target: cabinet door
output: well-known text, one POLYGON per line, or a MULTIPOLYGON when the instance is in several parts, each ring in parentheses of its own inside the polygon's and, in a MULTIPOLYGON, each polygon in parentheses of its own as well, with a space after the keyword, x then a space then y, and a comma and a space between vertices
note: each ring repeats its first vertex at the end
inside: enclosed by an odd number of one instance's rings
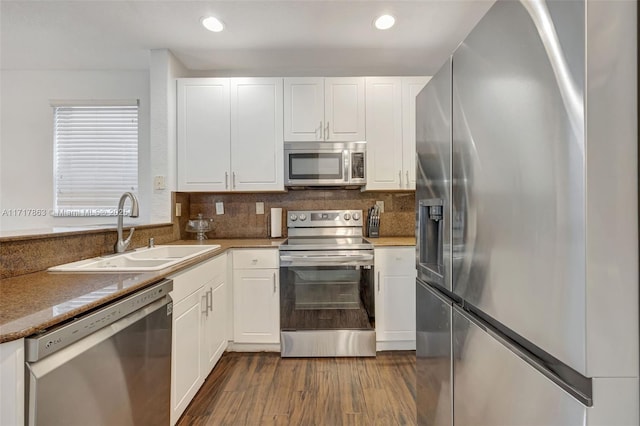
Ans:
POLYGON ((178 130, 177 141, 177 158, 178 190, 185 191, 224 191, 229 189, 228 183, 230 162, 230 118, 229 79, 208 78, 206 79, 184 79, 178 80, 177 94, 177 126, 178 130))
POLYGON ((315 77, 303 78, 284 78, 284 140, 293 142, 302 141, 322 141, 324 137, 324 79, 315 77))
POLYGON ((233 273, 234 295, 234 343, 279 343, 280 339, 279 332, 279 271, 275 269, 236 269, 233 273))
POLYGON ((203 372, 205 377, 208 375, 222 355, 227 346, 227 283, 227 255, 223 254, 207 262, 208 279, 203 289, 204 295, 205 313, 202 317, 202 327, 203 329, 202 344, 203 354, 202 352, 203 372))
POLYGON ((364 77, 348 77, 344 78, 325 78, 325 128, 324 130, 325 140, 330 142, 343 141, 362 141, 366 140, 365 133, 365 81, 364 77))
POLYGON ((174 305, 173 312, 172 346, 171 397, 171 424, 175 424, 197 392, 203 382, 205 377, 202 370, 201 355, 202 351, 201 342, 202 329, 201 324, 201 317, 206 305, 203 287, 174 305))
POLYGON ((233 78, 231 82, 231 165, 232 172, 231 183, 232 190, 241 191, 269 191, 284 190, 283 145, 283 99, 282 78, 233 78))
POLYGON ((376 336, 378 341, 415 341, 416 320, 415 309, 415 282, 416 277, 415 262, 415 247, 396 247, 398 248, 376 249, 375 254, 375 265, 377 278, 375 299, 376 313, 376 336))
POLYGON ((402 83, 402 119, 403 137, 402 135, 404 179, 402 185, 402 189, 416 189, 416 173, 415 169, 416 155, 416 96, 424 87, 430 79, 430 77, 404 77, 402 83))
POLYGON ((226 329, 226 317, 227 313, 226 304, 226 283, 223 281, 212 281, 205 286, 204 291, 206 309, 206 313, 203 317, 203 370, 205 377, 211 371, 224 352, 227 346, 226 329))
POLYGON ((401 189, 404 176, 403 170, 402 125, 402 79, 394 77, 367 77, 366 82, 366 132, 368 136, 367 143, 367 190, 394 189, 401 189))

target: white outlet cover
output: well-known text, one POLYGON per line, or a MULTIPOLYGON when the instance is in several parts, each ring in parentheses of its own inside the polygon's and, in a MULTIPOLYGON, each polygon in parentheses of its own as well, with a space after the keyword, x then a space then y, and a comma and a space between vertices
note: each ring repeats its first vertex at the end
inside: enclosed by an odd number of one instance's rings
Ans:
POLYGON ((382 213, 384 213, 384 201, 376 201, 376 205, 379 206, 381 214, 382 213))
POLYGON ((264 202, 256 202, 256 214, 259 215, 263 215, 264 213, 264 202))
POLYGON ((216 211, 216 215, 223 215, 224 213, 224 206, 223 202, 217 202, 215 203, 216 211))

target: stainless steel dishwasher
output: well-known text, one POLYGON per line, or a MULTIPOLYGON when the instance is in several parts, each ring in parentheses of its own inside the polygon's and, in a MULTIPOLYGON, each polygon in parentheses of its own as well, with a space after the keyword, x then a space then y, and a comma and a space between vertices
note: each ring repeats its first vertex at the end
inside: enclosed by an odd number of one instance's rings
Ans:
POLYGON ((170 394, 172 303, 169 294, 173 287, 172 280, 166 280, 63 325, 26 339, 26 390, 28 401, 26 409, 27 425, 168 425, 170 421, 170 394))

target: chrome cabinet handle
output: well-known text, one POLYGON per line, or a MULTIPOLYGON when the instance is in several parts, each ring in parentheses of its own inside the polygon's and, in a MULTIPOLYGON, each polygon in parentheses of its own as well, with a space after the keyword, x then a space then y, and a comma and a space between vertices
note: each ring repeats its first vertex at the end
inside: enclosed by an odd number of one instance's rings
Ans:
POLYGON ((329 140, 330 136, 329 131, 329 122, 327 121, 326 125, 326 129, 325 140, 329 140))
POLYGON ((274 271, 272 278, 273 276, 273 288, 275 294, 277 291, 276 277, 276 273, 274 271))
POLYGON ((209 292, 210 302, 209 309, 212 313, 213 311, 213 289, 211 286, 209 292))
POLYGON ((410 185, 409 176, 409 172, 407 169, 406 174, 406 182, 408 188, 410 185))
POLYGON ((228 172, 225 172, 225 189, 228 189, 228 172))
POLYGON ((209 300, 208 293, 207 291, 202 297, 204 300, 204 307, 201 311, 201 313, 206 314, 204 315, 208 316, 209 309, 209 305, 208 300, 209 300))
POLYGON ((234 171, 232 174, 232 189, 235 189, 236 185, 236 174, 234 171))
POLYGON ((323 124, 322 119, 319 123, 318 134, 319 132, 318 140, 323 140, 323 124))
POLYGON ((402 171, 400 170, 399 170, 399 183, 401 188, 403 183, 402 175, 402 171))
POLYGON ((379 294, 380 291, 380 272, 379 270, 377 276, 378 274, 377 290, 379 294))

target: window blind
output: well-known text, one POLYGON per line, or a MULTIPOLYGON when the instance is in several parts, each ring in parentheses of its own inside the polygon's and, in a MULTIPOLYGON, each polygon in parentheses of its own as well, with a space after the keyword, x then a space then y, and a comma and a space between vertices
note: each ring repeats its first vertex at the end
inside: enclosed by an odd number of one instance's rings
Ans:
POLYGON ((54 216, 115 216, 119 197, 126 191, 138 192, 138 109, 137 105, 88 105, 72 106, 68 105, 54 106, 54 216))

